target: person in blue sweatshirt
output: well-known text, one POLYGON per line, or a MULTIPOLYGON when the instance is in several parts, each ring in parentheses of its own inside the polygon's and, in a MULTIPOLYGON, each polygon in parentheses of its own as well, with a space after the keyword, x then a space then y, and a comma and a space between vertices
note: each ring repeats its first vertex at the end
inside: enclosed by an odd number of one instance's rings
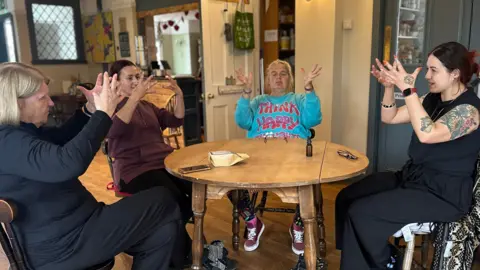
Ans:
MULTIPOLYGON (((304 75, 304 83, 305 93, 299 94, 294 94, 294 79, 289 63, 281 60, 276 60, 269 65, 266 71, 265 88, 269 94, 259 95, 251 100, 253 76, 251 72, 247 77, 241 70, 237 71, 237 79, 246 86, 244 91, 237 104, 235 119, 238 125, 247 131, 247 138, 299 138, 306 139, 311 136, 309 129, 321 123, 322 117, 320 101, 314 90, 312 82, 319 75, 322 68, 315 64, 307 75, 302 68, 304 75)), ((265 228, 263 222, 255 215, 249 192, 241 189, 238 206, 239 212, 246 222, 247 238, 244 244, 245 251, 252 251, 258 248, 260 238, 265 228)), ((292 238, 292 250, 297 256, 304 253, 304 232, 303 223, 300 217, 298 204, 295 216, 289 231, 292 238)), ((233 197, 229 192, 230 201, 233 197)))

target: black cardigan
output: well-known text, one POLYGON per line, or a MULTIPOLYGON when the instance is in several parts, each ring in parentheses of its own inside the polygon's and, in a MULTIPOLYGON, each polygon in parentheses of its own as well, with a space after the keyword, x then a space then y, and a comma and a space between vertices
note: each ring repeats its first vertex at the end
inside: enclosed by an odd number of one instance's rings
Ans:
POLYGON ((23 247, 28 249, 28 246, 37 246, 44 242, 56 241, 71 232, 79 229, 97 208, 103 206, 85 188, 78 179, 86 170, 92 161, 109 129, 112 122, 109 116, 103 112, 97 111, 90 118, 78 110, 73 117, 60 128, 38 128, 34 125, 23 123, 19 126, 0 125, 0 198, 13 201, 18 206, 18 214, 13 224, 23 247))

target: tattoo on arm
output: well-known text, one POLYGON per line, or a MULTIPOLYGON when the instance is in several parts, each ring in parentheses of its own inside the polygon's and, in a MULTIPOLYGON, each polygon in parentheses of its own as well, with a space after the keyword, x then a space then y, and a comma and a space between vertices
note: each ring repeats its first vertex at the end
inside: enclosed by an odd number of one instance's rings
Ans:
POLYGON ((421 118, 421 125, 420 129, 422 132, 429 133, 431 131, 434 124, 434 123, 429 116, 426 116, 421 118))
POLYGON ((451 135, 451 140, 453 140, 463 136, 467 134, 478 127, 478 115, 479 113, 477 109, 471 105, 467 104, 464 104, 457 106, 451 110, 439 119, 441 123, 447 126, 450 131, 451 135))

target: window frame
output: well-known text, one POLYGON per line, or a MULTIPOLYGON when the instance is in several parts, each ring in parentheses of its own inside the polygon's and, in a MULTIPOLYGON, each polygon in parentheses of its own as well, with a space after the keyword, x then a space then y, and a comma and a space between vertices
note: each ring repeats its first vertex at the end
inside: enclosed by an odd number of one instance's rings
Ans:
POLYGON ((30 42, 31 46, 32 64, 87 64, 84 48, 84 42, 82 24, 82 20, 79 0, 25 0, 26 9, 27 15, 27 26, 28 24, 30 42), (70 7, 73 9, 73 13, 74 29, 76 41, 76 46, 78 59, 74 60, 50 60, 38 59, 38 52, 36 36, 35 31, 35 26, 33 21, 33 17, 32 4, 37 4, 54 5, 70 7))
MULTIPOLYGON (((6 19, 10 19, 11 20, 13 36, 14 47, 14 51, 16 62, 20 62, 18 50, 17 37, 17 31, 15 21, 13 16, 12 13, 5 13, 0 15, 0 22, 4 22, 6 19)), ((3 27, 2 23, 1 25, 0 23, 0 27, 3 27)))

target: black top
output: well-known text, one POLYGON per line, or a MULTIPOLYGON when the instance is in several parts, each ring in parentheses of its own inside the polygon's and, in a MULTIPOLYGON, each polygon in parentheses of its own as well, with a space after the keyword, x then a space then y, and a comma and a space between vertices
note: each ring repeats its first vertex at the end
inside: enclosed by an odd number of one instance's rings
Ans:
POLYGON ((84 173, 90 164, 98 150, 111 125, 111 118, 103 112, 97 111, 89 118, 78 110, 73 117, 60 128, 38 128, 32 124, 23 123, 19 126, 0 125, 0 198, 13 201, 19 210, 13 224, 23 247, 36 246, 42 243, 51 243, 56 241, 74 230, 79 229, 95 210, 103 205, 94 198, 79 181, 78 177, 84 173))
MULTIPOLYGON (((480 149, 480 128, 469 134, 454 140, 446 142, 433 144, 424 144, 420 142, 415 132, 413 132, 408 152, 410 159, 402 170, 400 175, 403 179, 405 186, 423 189, 433 193, 456 206, 459 210, 468 213, 471 205, 473 186, 475 175, 475 167, 480 149)), ((431 118, 436 121, 445 114, 458 105, 469 104, 480 110, 480 100, 476 95, 472 89, 469 89, 453 100, 443 102, 440 97, 440 94, 430 93, 426 96, 423 102, 423 106, 431 118)))

